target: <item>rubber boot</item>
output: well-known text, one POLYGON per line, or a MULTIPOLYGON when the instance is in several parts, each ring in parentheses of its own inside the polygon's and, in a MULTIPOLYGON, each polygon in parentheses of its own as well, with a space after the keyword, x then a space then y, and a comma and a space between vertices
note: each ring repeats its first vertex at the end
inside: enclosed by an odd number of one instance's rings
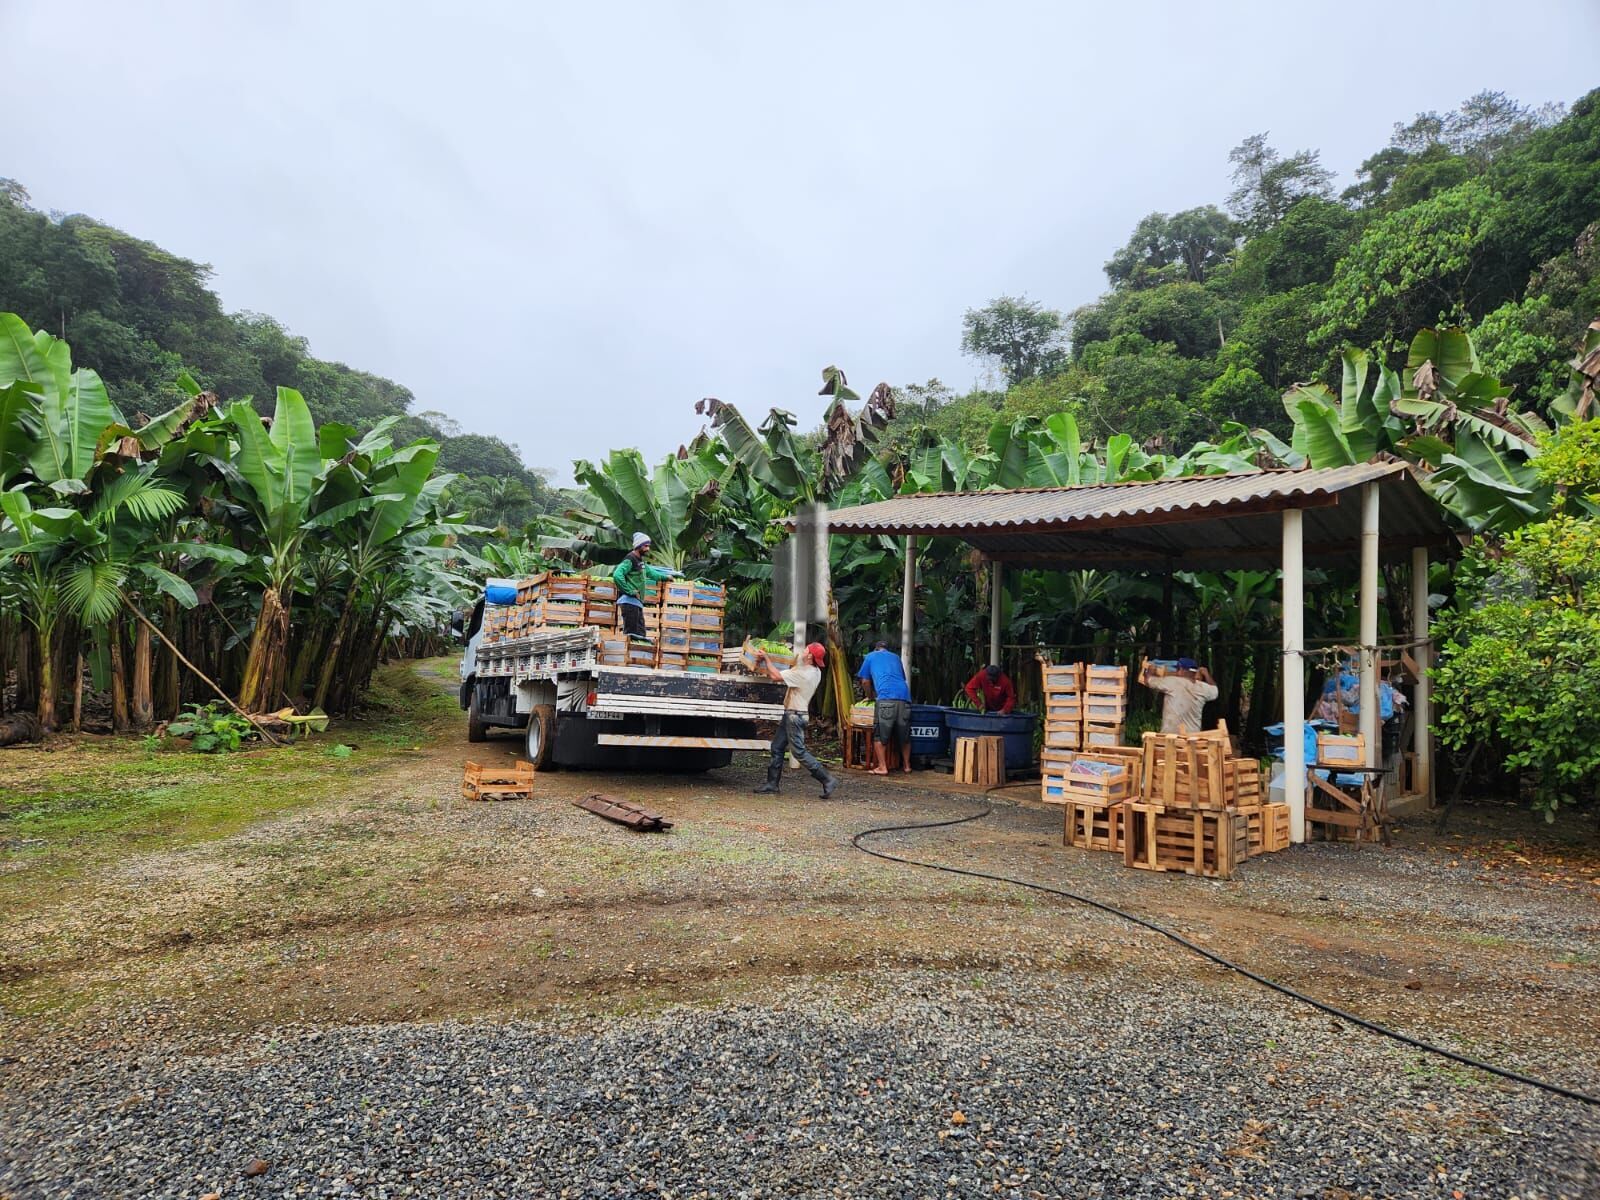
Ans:
POLYGON ((821 798, 825 800, 831 797, 837 786, 838 782, 837 777, 831 775, 825 772, 821 780, 822 785, 821 798))
POLYGON ((773 758, 769 760, 765 782, 752 790, 756 794, 779 794, 783 763, 781 758, 773 758))

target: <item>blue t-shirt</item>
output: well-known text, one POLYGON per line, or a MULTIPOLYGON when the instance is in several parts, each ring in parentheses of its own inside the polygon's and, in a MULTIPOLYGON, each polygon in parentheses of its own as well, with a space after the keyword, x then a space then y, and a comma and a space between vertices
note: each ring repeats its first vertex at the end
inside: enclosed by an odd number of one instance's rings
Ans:
POLYGON ((911 698, 908 683, 899 656, 887 650, 874 650, 865 656, 858 678, 872 681, 876 697, 881 700, 896 700, 909 702, 911 698))

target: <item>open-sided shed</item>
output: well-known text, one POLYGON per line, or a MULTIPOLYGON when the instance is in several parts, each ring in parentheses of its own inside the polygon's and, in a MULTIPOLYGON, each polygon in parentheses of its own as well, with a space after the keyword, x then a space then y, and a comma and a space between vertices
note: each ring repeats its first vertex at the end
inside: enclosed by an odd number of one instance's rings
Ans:
POLYGON ((1431 705, 1426 671, 1431 658, 1427 581, 1430 552, 1447 550, 1458 540, 1404 462, 1377 462, 1332 468, 1267 471, 1051 488, 906 495, 828 513, 828 531, 835 535, 890 535, 906 538, 901 647, 909 674, 914 612, 913 594, 915 538, 956 537, 981 553, 995 568, 991 573, 991 661, 998 661, 1000 649, 1000 579, 1005 566, 1156 571, 1281 567, 1282 578, 1285 753, 1285 792, 1290 808, 1292 841, 1304 841, 1306 774, 1303 744, 1305 715, 1304 566, 1344 563, 1360 564, 1360 718, 1371 765, 1378 763, 1377 626, 1380 562, 1410 563, 1418 662, 1423 672, 1415 703, 1417 789, 1431 796, 1431 705))

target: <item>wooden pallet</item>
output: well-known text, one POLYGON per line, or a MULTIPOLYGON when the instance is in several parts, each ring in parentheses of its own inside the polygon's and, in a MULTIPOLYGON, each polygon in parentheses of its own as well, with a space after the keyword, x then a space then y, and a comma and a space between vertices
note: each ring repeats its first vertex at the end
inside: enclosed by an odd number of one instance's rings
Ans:
POLYGON ((1127 825, 1127 809, 1125 803, 1108 803, 1077 799, 1071 799, 1064 805, 1063 844, 1089 850, 1101 850, 1120 853, 1124 851, 1127 825))
POLYGON ((955 744, 955 778, 957 782, 988 788, 1000 786, 1005 780, 1004 738, 1000 736, 957 737, 955 744))
POLYGON ((1249 854, 1254 855, 1279 851, 1287 848, 1290 843, 1289 807, 1283 802, 1239 810, 1246 816, 1249 854))
POLYGON ((1159 871, 1180 871, 1189 874, 1227 879, 1249 855, 1248 825, 1245 815, 1235 810, 1185 809, 1171 812, 1161 804, 1130 802, 1125 805, 1127 812, 1124 848, 1126 866, 1159 871))
POLYGON ((531 763, 520 762, 507 766, 488 766, 469 760, 465 765, 461 790, 462 798, 473 801, 486 800, 532 799, 535 769, 531 763))

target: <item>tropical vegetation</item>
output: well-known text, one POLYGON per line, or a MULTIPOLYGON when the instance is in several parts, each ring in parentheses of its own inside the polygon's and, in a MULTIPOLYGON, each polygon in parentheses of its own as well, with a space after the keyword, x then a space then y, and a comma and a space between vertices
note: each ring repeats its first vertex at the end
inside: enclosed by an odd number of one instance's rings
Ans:
MULTIPOLYGON (((840 506, 916 492, 1050 486, 1403 458, 1473 549, 1464 570, 1432 581, 1449 639, 1437 679, 1446 744, 1491 743, 1506 765, 1536 774, 1543 805, 1585 794, 1600 765, 1571 749, 1537 703, 1520 722, 1496 722, 1525 667, 1533 680, 1564 669, 1585 645, 1597 601, 1589 582, 1554 569, 1590 545, 1600 491, 1594 394, 1600 371, 1600 306, 1600 91, 1562 110, 1530 110, 1494 92, 1402 126, 1339 196, 1315 150, 1284 155, 1256 134, 1233 151, 1235 189, 1223 204, 1145 217, 1106 264, 1107 294, 1066 313, 1014 295, 965 313, 961 348, 994 369, 993 384, 957 396, 936 380, 857 393, 837 366, 822 371, 823 424, 808 432, 788 407, 757 416, 719 399, 699 402, 700 431, 656 464, 629 447, 574 465, 577 492, 558 496, 497 440, 463 432, 440 413, 411 414, 404 388, 317 359, 267 317, 222 314, 200 268, 86 219, 43 217, 14 186, 0 208, 0 260, 34 264, 8 285, 0 360, 0 642, 13 684, 9 700, 53 726, 77 721, 84 687, 108 692, 116 728, 140 728, 221 696, 253 713, 286 704, 347 710, 394 639, 433 639, 475 577, 614 563, 642 528, 666 563, 729 584, 732 633, 772 634, 773 553, 784 519, 817 502, 840 506), (77 353, 108 373, 73 367, 66 341, 38 326, 71 331, 77 353)), ((1132 574, 1010 571, 1001 596, 1006 663, 1027 692, 1035 648, 1100 659, 1185 650, 1214 663, 1229 723, 1254 735, 1278 708, 1276 578, 1271 572, 1132 574)), ((948 701, 987 648, 988 567, 955 542, 919 546, 915 675, 924 698, 948 701)), ((827 639, 836 651, 826 707, 841 716, 852 695, 845 663, 872 637, 897 631, 904 542, 886 537, 834 540, 827 639)), ((1311 638, 1330 643, 1355 637, 1354 578, 1318 572, 1311 638)), ((1385 589, 1384 636, 1411 634, 1400 578, 1385 589)), ((1541 694, 1587 708, 1580 678, 1541 694)))

